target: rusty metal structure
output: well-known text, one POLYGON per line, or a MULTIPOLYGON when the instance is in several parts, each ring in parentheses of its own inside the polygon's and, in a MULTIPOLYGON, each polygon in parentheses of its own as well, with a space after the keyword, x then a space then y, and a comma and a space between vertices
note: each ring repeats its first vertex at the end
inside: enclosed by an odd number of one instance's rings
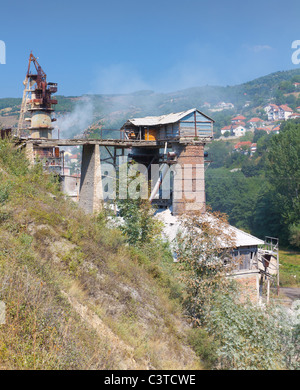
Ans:
MULTIPOLYGON (((52 139, 52 132, 54 128, 51 123, 57 119, 52 117, 57 100, 51 96, 57 92, 57 83, 47 82, 47 76, 34 55, 30 52, 26 76, 24 82, 24 89, 18 125, 17 134, 19 138, 26 135, 31 139, 52 139)), ((60 174, 61 164, 61 154, 58 147, 53 148, 33 148, 33 158, 38 158, 43 161, 44 168, 49 171, 53 171, 60 174)))
POLYGON ((53 93, 57 92, 57 83, 47 82, 47 77, 37 60, 32 53, 30 53, 27 72, 24 82, 24 90, 18 126, 18 136, 20 136, 23 130, 29 130, 31 138, 52 138, 52 122, 57 119, 51 117, 54 110, 53 106, 57 104, 57 100, 52 98, 53 93), (25 126, 24 122, 30 122, 30 127, 25 126), (26 112, 31 116, 25 118, 26 112), (34 66, 34 71, 31 70, 34 66))

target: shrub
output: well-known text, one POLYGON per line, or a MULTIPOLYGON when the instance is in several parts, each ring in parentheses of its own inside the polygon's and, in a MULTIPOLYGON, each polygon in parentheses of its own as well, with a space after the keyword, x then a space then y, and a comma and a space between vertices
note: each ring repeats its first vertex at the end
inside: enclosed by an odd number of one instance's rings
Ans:
POLYGON ((300 248, 300 223, 298 224, 294 223, 296 224, 292 224, 289 228, 290 238, 289 240, 292 245, 298 248, 300 248))

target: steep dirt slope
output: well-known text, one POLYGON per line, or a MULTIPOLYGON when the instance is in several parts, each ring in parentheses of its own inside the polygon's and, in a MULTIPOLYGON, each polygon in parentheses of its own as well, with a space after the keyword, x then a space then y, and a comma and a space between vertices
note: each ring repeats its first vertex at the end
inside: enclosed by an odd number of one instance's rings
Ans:
POLYGON ((0 142, 0 299, 6 304, 6 323, 0 326, 0 366, 7 369, 200 369, 198 361, 185 339, 189 328, 182 317, 176 286, 160 265, 158 255, 155 261, 148 256, 126 245, 119 231, 108 229, 103 219, 84 215, 75 204, 63 197, 52 177, 46 178, 39 167, 30 170, 23 155, 15 151, 7 142, 0 142))

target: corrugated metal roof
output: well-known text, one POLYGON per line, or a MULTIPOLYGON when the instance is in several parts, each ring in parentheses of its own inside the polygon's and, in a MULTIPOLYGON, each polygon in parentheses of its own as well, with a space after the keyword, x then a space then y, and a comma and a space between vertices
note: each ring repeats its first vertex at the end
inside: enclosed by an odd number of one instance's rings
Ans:
POLYGON ((189 110, 176 113, 172 113, 164 115, 158 116, 149 116, 141 118, 133 118, 128 120, 123 126, 123 127, 127 124, 131 123, 135 126, 156 126, 175 123, 177 122, 186 116, 196 111, 198 111, 199 112, 210 120, 212 120, 211 118, 199 111, 195 108, 189 110))
POLYGON ((229 229, 235 233, 235 239, 236 247, 247 246, 253 246, 260 245, 264 244, 264 241, 256 237, 237 228, 233 226, 230 226, 229 229))
MULTIPOLYGON (((250 234, 231 225, 222 223, 220 225, 220 221, 215 217, 212 215, 208 213, 207 213, 198 218, 201 220, 202 217, 202 219, 215 224, 218 225, 223 226, 223 231, 225 236, 231 235, 232 237, 233 243, 234 243, 236 247, 251 246, 255 246, 264 244, 264 241, 250 234)), ((225 247, 226 247, 226 242, 225 242, 221 245, 225 247)))
MULTIPOLYGON (((229 235, 228 234, 232 236, 233 243, 237 247, 252 246, 256 246, 264 244, 264 241, 231 225, 224 224, 223 231, 225 236, 229 235)), ((157 217, 164 223, 164 227, 163 231, 166 236, 170 241, 174 240, 177 234, 181 229, 181 222, 180 218, 172 215, 170 209, 164 210, 158 210, 156 213, 157 217)), ((200 222, 201 219, 219 225, 220 221, 210 214, 207 213, 199 217, 200 222)), ((226 243, 220 242, 221 247, 226 247, 226 243)))

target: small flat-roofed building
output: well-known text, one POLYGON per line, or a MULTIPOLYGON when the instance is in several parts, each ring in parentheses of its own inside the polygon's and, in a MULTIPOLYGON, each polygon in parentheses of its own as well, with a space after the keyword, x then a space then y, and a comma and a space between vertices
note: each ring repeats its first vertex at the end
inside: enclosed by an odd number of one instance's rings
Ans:
POLYGON ((125 139, 137 139, 151 141, 178 140, 182 138, 188 138, 192 139, 203 138, 211 139, 213 136, 213 126, 214 120, 195 108, 189 110, 177 113, 172 113, 159 116, 149 116, 141 118, 133 118, 128 120, 122 127, 125 134, 125 139))

